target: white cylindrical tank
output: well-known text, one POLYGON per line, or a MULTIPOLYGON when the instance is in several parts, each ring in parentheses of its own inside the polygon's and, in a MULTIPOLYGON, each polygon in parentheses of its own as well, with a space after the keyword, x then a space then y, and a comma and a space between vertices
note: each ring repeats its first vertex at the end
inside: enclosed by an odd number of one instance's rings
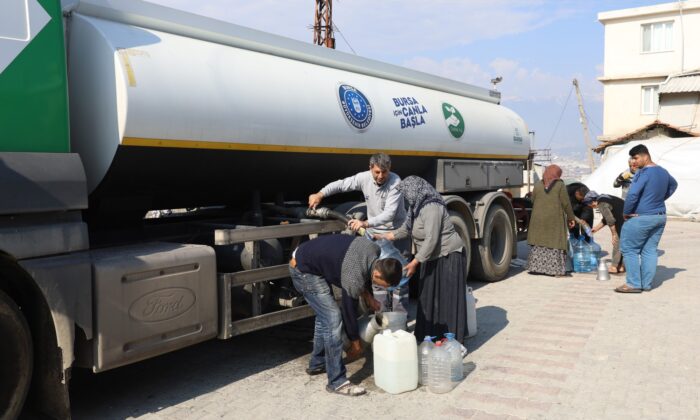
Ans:
POLYGON ((108 0, 81 1, 68 20, 72 147, 84 160, 90 192, 103 198, 127 195, 141 198, 144 206, 185 204, 181 198, 210 199, 214 187, 230 186, 232 193, 273 187, 312 193, 332 179, 365 169, 368 155, 380 150, 392 154, 399 175, 422 174, 436 157, 511 160, 527 158, 529 147, 528 130, 520 116, 498 104, 498 96, 488 90, 337 52, 144 3, 127 1, 118 3, 123 10, 114 9, 108 0))

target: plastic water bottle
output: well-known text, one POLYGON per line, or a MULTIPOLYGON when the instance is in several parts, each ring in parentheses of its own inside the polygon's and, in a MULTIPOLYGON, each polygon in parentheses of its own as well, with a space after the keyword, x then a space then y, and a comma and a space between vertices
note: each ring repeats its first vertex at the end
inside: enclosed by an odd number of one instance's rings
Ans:
POLYGON ((430 354, 430 361, 428 373, 428 388, 431 392, 440 394, 449 392, 452 388, 452 385, 450 377, 451 369, 451 361, 449 355, 444 347, 442 342, 437 342, 432 350, 430 354))
POLYGON ((462 380, 463 375, 462 352, 460 343, 456 341, 454 333, 446 333, 445 336, 447 340, 445 347, 450 357, 450 377, 452 382, 458 382, 462 380))
POLYGON ((577 242, 573 246, 573 267, 575 272, 587 272, 591 271, 597 267, 595 264, 592 268, 591 266, 592 254, 592 248, 584 239, 580 237, 577 242))
POLYGON ((418 349, 419 371, 419 383, 422 385, 428 385, 428 377, 430 358, 430 354, 434 347, 434 343, 432 341, 433 337, 425 336, 424 340, 421 344, 418 349))

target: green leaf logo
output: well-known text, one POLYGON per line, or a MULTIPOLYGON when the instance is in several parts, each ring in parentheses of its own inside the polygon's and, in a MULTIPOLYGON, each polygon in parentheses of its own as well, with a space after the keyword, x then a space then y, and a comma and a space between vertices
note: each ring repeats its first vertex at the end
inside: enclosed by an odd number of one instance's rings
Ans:
POLYGON ((459 139, 463 135, 465 130, 465 126, 464 119, 460 113, 455 107, 448 103, 442 103, 442 107, 443 113, 448 130, 455 139, 459 139))

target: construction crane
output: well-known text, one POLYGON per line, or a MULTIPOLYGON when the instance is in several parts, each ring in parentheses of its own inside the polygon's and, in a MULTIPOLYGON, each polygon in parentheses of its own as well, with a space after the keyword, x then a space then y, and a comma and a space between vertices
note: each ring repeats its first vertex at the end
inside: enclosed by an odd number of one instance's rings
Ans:
POLYGON ((583 105, 582 97, 577 79, 573 79, 573 84, 575 88, 578 102, 578 106, 580 117, 580 121, 583 128, 584 138, 586 145, 588 159, 591 172, 595 171, 595 161, 593 155, 593 150, 590 139, 588 127, 588 122, 583 105))
POLYGON ((328 48, 335 49, 335 42, 332 18, 332 0, 315 0, 315 13, 313 29, 314 31, 314 43, 328 48))

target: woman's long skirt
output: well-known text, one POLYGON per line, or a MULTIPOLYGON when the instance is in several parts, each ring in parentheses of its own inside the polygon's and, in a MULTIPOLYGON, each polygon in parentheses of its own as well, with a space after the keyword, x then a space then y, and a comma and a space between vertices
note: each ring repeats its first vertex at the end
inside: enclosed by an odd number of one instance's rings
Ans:
POLYGON ((446 256, 425 262, 420 267, 419 297, 416 321, 415 334, 417 341, 422 341, 425 336, 435 336, 440 338, 447 332, 454 333, 456 340, 462 343, 468 334, 467 325, 466 290, 467 285, 466 256, 464 249, 460 252, 452 252, 446 256))
POLYGON ((566 275, 566 254, 564 250, 550 248, 538 246, 532 246, 528 257, 527 270, 530 273, 536 274, 557 275, 566 275))

